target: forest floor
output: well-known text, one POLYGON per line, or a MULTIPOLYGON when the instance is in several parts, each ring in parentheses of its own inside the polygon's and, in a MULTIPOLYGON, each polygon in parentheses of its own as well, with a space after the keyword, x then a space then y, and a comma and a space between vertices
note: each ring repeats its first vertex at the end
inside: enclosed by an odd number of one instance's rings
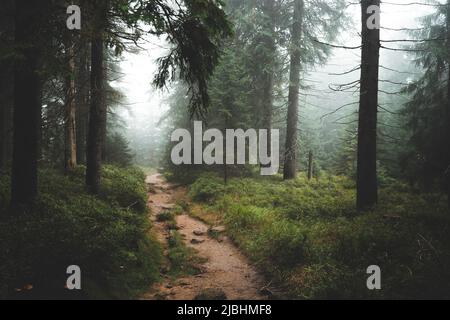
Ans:
POLYGON ((227 237, 223 235, 224 226, 209 226, 203 222, 190 216, 185 211, 174 216, 172 221, 159 218, 157 217, 173 209, 178 201, 186 201, 186 188, 169 184, 161 175, 155 174, 147 177, 146 182, 149 188, 148 205, 151 210, 150 218, 152 222, 153 230, 164 249, 164 254, 168 264, 162 271, 162 281, 154 285, 141 299, 189 300, 196 299, 239 299, 258 300, 267 299, 266 293, 270 294, 264 279, 239 251, 227 237), (174 232, 178 232, 183 245, 193 253, 196 262, 195 268, 198 272, 185 272, 175 276, 170 274, 170 262, 171 238, 174 232))

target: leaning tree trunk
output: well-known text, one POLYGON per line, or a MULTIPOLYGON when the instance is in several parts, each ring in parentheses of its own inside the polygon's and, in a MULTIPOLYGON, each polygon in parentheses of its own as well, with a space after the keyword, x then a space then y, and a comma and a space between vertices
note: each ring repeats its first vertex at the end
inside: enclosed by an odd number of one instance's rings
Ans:
POLYGON ((297 132, 299 96, 300 80, 301 58, 301 50, 300 52, 302 30, 304 5, 303 0, 295 0, 294 5, 294 11, 291 41, 290 66, 290 76, 288 102, 287 123, 284 168, 284 179, 294 179, 296 175, 297 140, 298 133, 297 132))
POLYGON ((99 192, 100 185, 101 165, 104 126, 106 126, 106 110, 104 85, 105 81, 104 58, 104 46, 103 35, 106 25, 108 2, 107 0, 95 1, 95 16, 93 20, 93 38, 91 42, 91 96, 89 118, 89 127, 86 158, 87 162, 86 179, 86 183, 91 192, 95 194, 99 192))
POLYGON ((45 32, 41 32, 44 21, 43 17, 47 11, 48 1, 35 1, 17 0, 15 14, 15 41, 18 46, 16 56, 14 78, 14 108, 13 125, 14 129, 13 138, 13 156, 11 186, 11 202, 13 206, 26 205, 33 201, 37 195, 37 166, 41 111, 41 81, 38 73, 42 42, 45 32))
POLYGON ((372 5, 380 6, 380 0, 362 0, 361 4, 362 16, 362 40, 361 63, 360 94, 358 133, 357 168, 357 206, 358 210, 368 209, 377 203, 377 184, 376 161, 377 137, 377 119, 378 97, 378 80, 379 64, 380 32, 378 28, 373 29, 369 29, 367 25, 367 21, 370 16, 367 12, 368 7, 372 5))
POLYGON ((74 170, 77 164, 77 153, 76 130, 76 104, 75 97, 76 93, 75 82, 75 54, 74 45, 73 43, 69 45, 68 56, 68 64, 69 70, 66 81, 66 102, 65 129, 65 168, 66 172, 74 170))

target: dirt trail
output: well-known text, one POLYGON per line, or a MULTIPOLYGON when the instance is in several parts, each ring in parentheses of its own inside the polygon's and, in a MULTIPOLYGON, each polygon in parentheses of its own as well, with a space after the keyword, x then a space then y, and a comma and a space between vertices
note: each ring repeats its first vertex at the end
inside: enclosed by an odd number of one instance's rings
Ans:
MULTIPOLYGON (((228 238, 224 237, 219 241, 208 236, 208 226, 202 222, 187 215, 183 214, 176 217, 176 222, 185 244, 197 250, 199 256, 207 260, 201 267, 202 273, 197 275, 189 276, 172 280, 168 278, 153 287, 149 292, 144 295, 143 299, 163 299, 178 300, 182 299, 189 300, 194 299, 197 295, 206 291, 216 291, 220 290, 225 294, 227 299, 246 299, 253 300, 268 299, 262 293, 261 289, 265 284, 264 280, 248 262, 228 238)), ((155 216, 160 212, 172 208, 177 199, 185 195, 186 189, 168 184, 159 174, 148 176, 146 181, 150 189, 148 202, 152 212, 151 217, 158 240, 166 247, 169 231, 165 222, 157 222, 155 216)))

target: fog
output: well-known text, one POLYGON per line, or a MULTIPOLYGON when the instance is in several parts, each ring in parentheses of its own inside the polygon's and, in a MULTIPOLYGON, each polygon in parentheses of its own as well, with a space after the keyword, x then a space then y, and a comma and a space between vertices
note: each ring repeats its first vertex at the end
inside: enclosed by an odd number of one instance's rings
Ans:
MULTIPOLYGON (((157 90, 152 85, 152 81, 157 69, 156 60, 168 52, 168 46, 164 38, 148 37, 140 45, 141 49, 137 52, 126 52, 120 65, 123 76, 112 84, 126 95, 126 106, 120 112, 126 124, 126 135, 130 142, 131 147, 136 150, 139 140, 146 139, 152 139, 148 143, 154 148, 155 140, 168 138, 160 133, 158 123, 163 115, 169 108, 167 99, 171 92, 170 88, 163 90, 157 90)), ((300 120, 319 130, 328 122, 348 116, 356 111, 356 103, 359 98, 359 91, 354 89, 349 92, 338 92, 329 88, 341 84, 348 83, 359 79, 359 70, 341 75, 358 66, 360 62, 360 49, 352 50, 334 47, 332 55, 324 65, 312 67, 308 67, 302 77, 305 84, 310 86, 301 93, 300 110, 300 120), (344 104, 351 104, 340 109, 344 104)), ((408 39, 412 38, 405 31, 396 29, 413 29, 419 27, 418 18, 432 12, 434 7, 415 4, 411 5, 412 0, 392 0, 388 3, 381 3, 381 40, 408 39)), ((346 10, 352 20, 349 28, 341 35, 335 44, 339 46, 359 46, 361 40, 359 35, 360 25, 360 3, 349 4, 346 10)), ((381 49, 380 54, 380 79, 390 79, 399 74, 388 69, 400 71, 399 61, 411 61, 411 56, 403 52, 381 49)), ((400 48, 408 44, 404 42, 390 42, 385 45, 392 48, 400 48)))

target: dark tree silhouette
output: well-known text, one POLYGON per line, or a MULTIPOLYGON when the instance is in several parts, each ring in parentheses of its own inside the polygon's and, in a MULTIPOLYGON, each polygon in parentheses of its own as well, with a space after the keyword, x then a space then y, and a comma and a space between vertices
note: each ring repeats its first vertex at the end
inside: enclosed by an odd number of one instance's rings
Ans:
POLYGON ((15 6, 15 28, 16 56, 14 76, 14 111, 13 124, 14 128, 13 143, 13 155, 11 200, 13 205, 29 204, 37 196, 37 161, 39 152, 38 148, 41 112, 41 80, 39 74, 40 62, 44 45, 43 37, 47 37, 44 31, 45 26, 43 22, 48 12, 50 1, 35 1, 17 0, 15 6))
POLYGON ((380 42, 380 32, 378 28, 369 29, 367 25, 368 18, 372 15, 367 13, 367 9, 372 5, 380 5, 380 0, 362 0, 361 5, 362 29, 361 70, 358 133, 357 168, 357 206, 358 210, 363 210, 371 207, 377 203, 377 175, 376 171, 377 127, 378 89, 379 56, 380 42))
MULTIPOLYGON (((12 139, 12 114, 13 92, 13 79, 14 77, 13 60, 10 56, 9 58, 2 58, 0 61, 0 70, 2 70, 0 77, 0 171, 4 170, 10 161, 11 157, 12 139)), ((14 30, 13 1, 11 0, 7 0, 1 3, 4 10, 0 16, 0 41, 5 49, 8 51, 12 50, 14 30)))
POLYGON ((104 87, 105 81, 104 58, 104 34, 107 23, 108 0, 96 1, 93 5, 94 15, 92 29, 91 54, 91 96, 89 118, 89 125, 87 146, 86 159, 87 164, 86 175, 86 183, 93 193, 99 193, 100 183, 103 138, 103 133, 106 129, 106 115, 105 92, 104 87))

